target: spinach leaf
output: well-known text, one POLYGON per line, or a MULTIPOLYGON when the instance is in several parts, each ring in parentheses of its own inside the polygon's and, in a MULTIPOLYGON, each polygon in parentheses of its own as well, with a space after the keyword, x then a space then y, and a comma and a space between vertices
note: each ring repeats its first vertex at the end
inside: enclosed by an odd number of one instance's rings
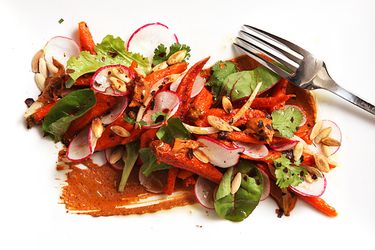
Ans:
POLYGON ((231 183, 233 176, 233 168, 228 169, 224 175, 215 196, 214 206, 216 212, 219 216, 228 220, 239 222, 243 220, 249 216, 258 204, 263 190, 263 181, 262 176, 258 169, 248 161, 241 160, 240 164, 249 166, 242 166, 241 169, 242 176, 241 185, 238 191, 234 194, 230 194, 231 187, 231 183))
POLYGON ((47 133, 53 137, 56 141, 60 140, 62 135, 66 132, 71 122, 85 114, 88 111, 96 104, 96 98, 94 92, 90 89, 80 89, 72 92, 64 97, 53 106, 45 118, 42 125, 43 131, 47 133))
POLYGON ((124 166, 120 182, 118 189, 119 192, 123 192, 125 188, 128 178, 135 164, 138 157, 139 145, 139 140, 132 142, 125 145, 126 150, 126 154, 123 155, 124 166))
POLYGON ((219 99, 222 94, 222 91, 225 78, 231 74, 237 72, 237 68, 235 64, 232 62, 227 62, 219 61, 212 66, 212 74, 210 78, 206 84, 207 86, 211 87, 211 91, 213 94, 215 100, 219 99))
POLYGON ((172 166, 169 165, 164 163, 158 163, 156 157, 153 152, 152 149, 148 148, 143 148, 139 150, 139 154, 143 164, 142 163, 141 169, 142 173, 147 177, 153 172, 161 170, 163 170, 171 168, 172 166))
POLYGON ((250 96, 258 83, 262 81, 262 87, 261 85, 260 92, 270 87, 276 83, 281 78, 271 71, 266 68, 262 66, 253 70, 247 71, 243 71, 231 74, 225 78, 223 86, 223 91, 225 95, 230 95, 231 100, 234 101, 250 96))
POLYGON ((167 122, 167 124, 162 126, 157 132, 156 135, 160 140, 169 144, 172 144, 175 138, 189 139, 191 136, 189 132, 183 125, 180 119, 178 118, 170 118, 167 122))

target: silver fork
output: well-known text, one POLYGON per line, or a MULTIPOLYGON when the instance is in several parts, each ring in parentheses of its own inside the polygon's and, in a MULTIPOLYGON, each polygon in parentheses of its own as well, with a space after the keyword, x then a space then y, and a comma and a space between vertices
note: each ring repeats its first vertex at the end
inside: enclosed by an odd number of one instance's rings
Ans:
POLYGON ((248 25, 244 25, 245 28, 240 31, 240 35, 236 40, 234 45, 244 51, 251 57, 283 78, 288 80, 298 86, 302 88, 310 90, 319 89, 324 89, 329 91, 367 111, 375 116, 375 106, 365 101, 341 87, 331 78, 323 61, 315 58, 311 53, 300 47, 284 39, 257 28, 248 25), (267 61, 259 55, 262 54, 271 58, 273 62, 267 61))

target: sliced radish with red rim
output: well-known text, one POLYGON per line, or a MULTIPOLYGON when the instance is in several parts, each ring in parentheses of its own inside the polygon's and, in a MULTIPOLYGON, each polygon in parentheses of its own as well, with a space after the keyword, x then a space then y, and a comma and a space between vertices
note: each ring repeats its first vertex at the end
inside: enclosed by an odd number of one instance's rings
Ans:
POLYGON ((295 192, 303 196, 312 197, 317 197, 321 196, 324 192, 326 188, 327 182, 325 177, 323 173, 316 168, 306 166, 308 167, 305 167, 310 174, 314 177, 312 182, 310 183, 304 180, 304 181, 297 186, 290 186, 290 190, 291 189, 295 192))
POLYGON ((265 145, 259 144, 248 143, 238 142, 234 141, 233 144, 240 148, 242 148, 244 149, 243 154, 248 156, 254 159, 260 159, 265 157, 269 154, 269 150, 268 149, 265 145))
POLYGON ((115 163, 113 164, 110 163, 110 159, 111 155, 114 150, 114 148, 109 148, 105 150, 105 157, 109 165, 116 170, 122 171, 124 166, 124 163, 122 159, 121 159, 115 163))
POLYGON ((96 143, 98 138, 96 138, 91 128, 91 126, 89 126, 84 129, 78 134, 76 135, 69 145, 67 151, 66 155, 69 160, 73 162, 76 162, 81 161, 91 156, 95 150, 96 143))
MULTIPOLYGON (((198 95, 202 90, 205 85, 206 81, 207 80, 199 75, 198 75, 194 82, 192 89, 191 95, 190 97, 192 98, 198 95)), ((180 84, 183 77, 184 76, 180 77, 180 78, 170 85, 170 90, 175 92, 180 84)))
POLYGON ((151 23, 144 25, 136 30, 130 37, 127 44, 127 50, 131 52, 139 53, 148 58, 152 59, 154 52, 158 45, 162 44, 169 48, 169 46, 173 44, 178 42, 177 36, 165 25, 161 23, 157 22, 155 23, 151 23))
POLYGON ((164 188, 167 181, 167 175, 165 171, 157 171, 152 173, 148 176, 146 176, 142 173, 142 169, 139 170, 139 176, 138 174, 140 184, 149 192, 154 193, 162 193, 164 188))
POLYGON ((217 184, 214 183, 200 176, 199 176, 196 182, 194 189, 196 198, 200 204, 204 207, 208 209, 214 209, 214 195, 217 184))
POLYGON ((240 154, 244 152, 244 148, 235 147, 231 148, 219 141, 209 137, 201 136, 196 140, 206 146, 198 148, 208 157, 210 163, 218 167, 224 168, 228 168, 237 164, 240 158, 240 154))
POLYGON ((298 140, 295 140, 286 138, 282 138, 281 142, 275 143, 271 143, 270 146, 273 150, 278 151, 284 151, 289 150, 295 147, 295 146, 298 142, 298 140))
POLYGON ((53 58, 55 59, 65 67, 70 57, 75 56, 79 56, 80 52, 80 48, 78 44, 72 39, 67 37, 59 36, 55 36, 57 37, 54 37, 48 41, 43 49, 44 51, 44 56, 47 62, 53 63, 53 58))
POLYGON ((117 96, 121 96, 128 95, 129 91, 126 90, 122 91, 112 88, 111 79, 118 79, 123 82, 122 84, 126 83, 126 82, 131 80, 133 77, 132 73, 130 72, 128 68, 122 65, 107 65, 109 66, 104 66, 98 69, 93 76, 90 83, 92 89, 98 92, 108 95, 117 96))
POLYGON ((101 120, 104 125, 107 125, 113 122, 119 117, 122 115, 126 108, 128 104, 128 99, 125 95, 124 97, 118 97, 119 99, 119 101, 115 106, 110 112, 110 113, 102 117, 101 120))
POLYGON ((270 192, 270 181, 268 176, 266 172, 263 170, 259 168, 257 169, 261 172, 263 181, 263 189, 262 194, 260 200, 262 201, 264 200, 269 196, 270 192))
MULTIPOLYGON (((322 120, 322 125, 321 130, 322 130, 326 128, 331 127, 332 129, 329 135, 329 137, 334 139, 340 142, 341 145, 342 139, 342 134, 340 129, 336 123, 330 120, 322 120)), ((330 154, 328 155, 330 156, 334 154, 339 150, 340 146, 330 146, 326 148, 328 149, 330 154)), ((321 153, 323 151, 322 148, 322 144, 315 144, 314 142, 314 144, 318 149, 321 153)))

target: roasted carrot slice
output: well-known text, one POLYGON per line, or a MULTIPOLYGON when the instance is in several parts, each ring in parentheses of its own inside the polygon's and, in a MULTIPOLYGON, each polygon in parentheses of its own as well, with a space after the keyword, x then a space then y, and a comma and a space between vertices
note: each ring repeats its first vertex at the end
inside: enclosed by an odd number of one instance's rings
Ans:
POLYGON ((194 174, 194 173, 191 172, 186 170, 181 169, 178 173, 178 177, 177 175, 178 178, 183 180, 186 179, 194 174))
POLYGON ((192 176, 189 177, 183 180, 183 186, 186 188, 190 186, 191 186, 195 185, 196 181, 194 177, 192 176))
POLYGON ((91 78, 92 78, 92 74, 86 74, 82 76, 77 79, 74 84, 75 86, 88 87, 90 86, 91 78))
POLYGON ((283 106, 287 100, 288 100, 293 96, 291 95, 277 95, 279 96, 271 97, 261 97, 255 98, 252 104, 251 105, 252 108, 257 109, 264 109, 273 110, 283 106))
POLYGON ((299 198, 303 200, 307 203, 309 204, 320 212, 330 217, 336 217, 338 214, 335 208, 331 206, 327 203, 322 198, 316 197, 308 197, 300 195, 298 195, 299 198))
POLYGON ((92 54, 96 54, 95 49, 95 44, 90 31, 86 23, 84 22, 80 22, 78 25, 78 31, 81 49, 81 50, 90 52, 92 54))
POLYGON ((42 121, 48 113, 50 110, 55 104, 56 103, 49 103, 36 110, 35 113, 32 114, 32 117, 35 123, 38 123, 42 121))
POLYGON ((148 145, 152 142, 151 141, 155 139, 156 132, 158 131, 158 128, 153 128, 155 129, 149 129, 144 132, 140 137, 140 148, 145 148, 150 146, 148 145))
POLYGON ((153 84, 162 79, 170 75, 175 74, 179 74, 183 72, 187 69, 188 64, 185 62, 180 62, 182 63, 178 63, 164 69, 156 71, 145 77, 145 81, 149 82, 153 84))
POLYGON ((179 169, 177 168, 171 168, 168 170, 168 174, 167 183, 164 189, 163 190, 164 193, 170 195, 173 193, 175 186, 176 179, 179 169))

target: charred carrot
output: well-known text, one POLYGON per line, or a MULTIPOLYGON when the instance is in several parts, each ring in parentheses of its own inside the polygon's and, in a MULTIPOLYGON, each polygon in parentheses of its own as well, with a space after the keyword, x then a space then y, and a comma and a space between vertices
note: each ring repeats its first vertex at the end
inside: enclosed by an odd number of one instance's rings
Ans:
POLYGON ((140 148, 145 148, 150 146, 148 145, 152 142, 151 141, 155 139, 156 132, 158 131, 158 128, 154 128, 156 129, 150 129, 145 131, 140 137, 140 148))
POLYGON ((76 80, 74 84, 75 86, 88 87, 90 86, 91 78, 92 78, 92 74, 87 74, 85 75, 84 75, 80 77, 76 80))
POLYGON ((156 71, 145 77, 145 81, 149 82, 153 84, 162 79, 170 75, 175 74, 179 74, 185 71, 188 65, 186 62, 182 62, 182 63, 175 64, 171 66, 161 70, 156 71))
POLYGON ((38 123, 43 120, 46 115, 47 115, 50 110, 55 104, 56 103, 49 103, 36 110, 35 113, 32 114, 32 117, 35 123, 38 123))
POLYGON ((172 149, 170 145, 163 142, 159 140, 155 140, 150 144, 156 156, 157 160, 181 169, 185 169, 201 176, 216 183, 220 182, 222 177, 222 173, 211 164, 209 163, 204 163, 193 157, 190 159, 186 153, 182 152, 175 153, 171 151, 172 149))
POLYGON ((303 200, 307 203, 309 204, 320 212, 330 217, 336 217, 338 214, 335 208, 331 206, 327 203, 321 198, 317 197, 308 197, 300 195, 298 195, 299 198, 303 200))
POLYGON ((190 112, 193 117, 191 118, 198 118, 203 115, 209 110, 213 103, 213 96, 209 90, 205 87, 201 90, 201 91, 194 99, 192 103, 192 112, 190 112))
POLYGON ((190 186, 191 186, 195 185, 196 181, 194 177, 192 176, 189 177, 183 180, 183 186, 186 188, 190 186))
POLYGON ((234 131, 232 132, 228 132, 226 136, 227 139, 233 141, 237 141, 247 143, 262 144, 266 144, 266 141, 261 141, 257 139, 252 135, 250 134, 245 134, 244 132, 240 132, 234 131))
POLYGON ((179 169, 177 168, 171 168, 168 170, 168 174, 167 183, 163 190, 164 193, 170 195, 173 193, 175 186, 176 179, 179 169))
POLYGON ((92 54, 96 54, 95 49, 95 44, 92 37, 91 33, 86 23, 84 22, 80 22, 78 25, 78 31, 81 49, 81 50, 90 52, 92 54))
POLYGON ((285 102, 291 98, 293 96, 291 95, 277 95, 279 96, 271 97, 261 97, 255 98, 252 104, 251 105, 252 108, 257 109, 274 109, 281 105, 281 106, 285 104, 285 102))
POLYGON ((186 170, 181 169, 178 173, 178 177, 177 175, 178 178, 183 180, 186 179, 194 174, 194 173, 191 172, 186 170))

